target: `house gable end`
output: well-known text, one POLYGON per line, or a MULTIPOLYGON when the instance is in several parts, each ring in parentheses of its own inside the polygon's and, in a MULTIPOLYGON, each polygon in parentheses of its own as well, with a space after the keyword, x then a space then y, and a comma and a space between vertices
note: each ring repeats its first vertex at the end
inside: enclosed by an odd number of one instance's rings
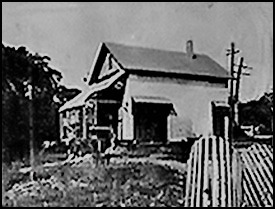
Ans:
POLYGON ((94 83, 98 83, 102 81, 111 77, 123 69, 121 65, 118 62, 113 55, 109 50, 104 43, 103 44, 102 42, 98 48, 94 62, 90 70, 86 83, 90 86, 94 83))
POLYGON ((101 80, 104 79, 105 76, 109 74, 109 70, 112 68, 111 64, 110 53, 107 53, 105 59, 104 63, 103 63, 100 72, 99 70, 99 74, 97 78, 97 79, 101 80))
POLYGON ((96 54, 91 68, 87 78, 86 83, 88 85, 90 85, 96 81, 101 72, 103 64, 105 63, 107 54, 108 53, 107 49, 104 45, 104 43, 100 43, 100 44, 96 52, 96 54))

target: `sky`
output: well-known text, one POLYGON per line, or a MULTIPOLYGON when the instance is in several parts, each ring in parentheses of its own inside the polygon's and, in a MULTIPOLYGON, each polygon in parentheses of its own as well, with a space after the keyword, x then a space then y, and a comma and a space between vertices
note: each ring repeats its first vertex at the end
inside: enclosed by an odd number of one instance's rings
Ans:
POLYGON ((208 55, 222 66, 228 70, 228 58, 225 50, 230 47, 230 43, 234 42, 237 48, 242 52, 236 56, 236 64, 242 55, 246 64, 252 68, 250 76, 243 76, 241 82, 241 90, 240 95, 241 101, 256 99, 266 91, 273 87, 273 2, 176 2, 170 3, 164 2, 60 2, 2 2, 2 43, 17 46, 27 46, 31 51, 46 54, 51 57, 51 65, 63 73, 63 82, 69 87, 84 88, 85 84, 82 79, 90 70, 99 43, 106 41, 153 48, 185 52, 186 40, 193 39, 195 53, 208 55))

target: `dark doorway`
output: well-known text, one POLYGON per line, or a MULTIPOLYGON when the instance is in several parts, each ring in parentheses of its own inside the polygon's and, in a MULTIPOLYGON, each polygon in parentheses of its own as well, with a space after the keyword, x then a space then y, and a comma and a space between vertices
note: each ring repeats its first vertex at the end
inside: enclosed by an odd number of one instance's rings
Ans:
POLYGON ((116 132, 117 134, 118 118, 118 114, 119 104, 117 103, 99 103, 98 106, 98 110, 97 114, 98 116, 97 121, 97 125, 100 126, 112 127, 115 134, 116 132))
POLYGON ((134 135, 137 140, 145 142, 166 142, 167 138, 167 127, 168 105, 166 104, 143 103, 142 103, 137 103, 139 104, 135 104, 134 115, 134 135))
POLYGON ((224 137, 230 133, 225 133, 228 132, 228 127, 226 127, 225 121, 225 117, 229 117, 229 108, 228 104, 222 102, 214 101, 210 104, 212 104, 212 108, 213 130, 213 134, 216 136, 221 136, 219 137, 226 138, 224 137))

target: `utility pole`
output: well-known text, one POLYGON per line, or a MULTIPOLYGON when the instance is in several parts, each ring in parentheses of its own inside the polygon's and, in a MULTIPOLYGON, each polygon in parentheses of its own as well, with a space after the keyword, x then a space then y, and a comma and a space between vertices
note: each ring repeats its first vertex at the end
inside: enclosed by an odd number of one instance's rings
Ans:
POLYGON ((230 84, 230 94, 228 102, 230 107, 229 124, 228 132, 228 136, 230 147, 232 147, 232 143, 234 135, 233 132, 234 132, 234 128, 235 120, 238 121, 238 114, 236 111, 236 104, 238 104, 239 98, 239 93, 240 85, 241 75, 251 75, 248 73, 243 73, 242 70, 246 68, 251 69, 251 67, 245 66, 243 63, 244 58, 242 56, 238 65, 234 64, 234 55, 240 52, 239 50, 235 50, 235 46, 233 42, 231 44, 231 49, 227 49, 227 56, 231 55, 230 64, 230 73, 231 77, 230 84), (233 71, 235 66, 239 66, 237 72, 233 71), (237 73, 237 75, 235 78, 235 73, 237 73))
POLYGON ((233 42, 231 44, 231 50, 229 50, 229 54, 226 55, 231 55, 230 64, 230 73, 231 77, 230 84, 230 89, 229 104, 232 104, 234 91, 233 85, 234 86, 234 60, 235 50, 235 46, 233 42))
POLYGON ((226 50, 229 52, 225 55, 229 56, 229 55, 231 56, 230 63, 230 73, 231 77, 230 84, 230 91, 229 100, 228 102, 230 107, 229 124, 228 133, 229 131, 228 136, 230 147, 232 146, 233 135, 233 131, 234 125, 233 127, 234 121, 234 117, 235 113, 234 106, 234 79, 235 81, 234 74, 234 66, 235 66, 234 62, 235 54, 239 53, 239 50, 235 50, 235 45, 232 41, 231 45, 231 49, 226 50))
POLYGON ((236 112, 234 111, 235 117, 234 117, 236 122, 238 123, 238 108, 239 94, 240 82, 241 76, 243 65, 243 56, 242 58, 241 56, 240 61, 238 68, 236 80, 236 88, 235 97, 233 102, 234 102, 233 106, 234 110, 236 108, 236 112))
MULTIPOLYGON (((247 76, 251 74, 247 72, 244 72, 241 70, 246 69, 252 69, 252 67, 248 67, 248 66, 244 64, 244 58, 242 57, 241 56, 240 61, 238 66, 237 64, 238 68, 236 80, 236 88, 234 100, 233 103, 234 101, 234 108, 236 107, 238 107, 239 99, 240 89, 241 75, 247 76)), ((235 114, 235 120, 238 124, 239 123, 238 118, 239 120, 238 115, 238 113, 234 112, 235 114)), ((236 109, 237 110, 239 108, 236 108, 236 109)))
POLYGON ((34 177, 35 161, 34 135, 34 123, 33 116, 34 118, 33 103, 33 85, 32 68, 30 67, 28 67, 29 81, 27 85, 27 94, 26 94, 29 99, 28 105, 29 115, 29 136, 30 156, 30 164, 31 168, 30 177, 32 181, 34 177))
MULTIPOLYGON (((232 160, 233 152, 233 147, 232 143, 234 135, 233 133, 234 129, 235 117, 235 105, 238 103, 239 99, 239 94, 240 82, 242 71, 243 68, 247 68, 247 66, 243 66, 243 57, 240 58, 240 62, 239 65, 235 65, 234 62, 234 55, 239 52, 239 50, 235 50, 234 45, 234 43, 231 43, 231 49, 226 50, 228 51, 227 56, 231 55, 230 70, 231 77, 230 84, 230 94, 228 103, 229 103, 230 108, 229 123, 229 127, 228 136, 230 148, 230 159, 229 157, 230 163, 230 170, 231 174, 233 172, 232 168, 233 158, 232 160), (234 72, 235 74, 234 67, 238 66, 237 76, 235 77, 234 72), (236 79, 235 94, 234 91, 234 85, 236 79)), ((233 185, 232 182, 231 180, 230 187, 234 186, 233 185)), ((236 115, 237 115, 238 118, 238 112, 236 115)))
POLYGON ((244 68, 243 63, 243 56, 242 58, 241 56, 240 61, 238 68, 236 82, 236 89, 235 102, 238 102, 239 98, 239 90, 240 82, 240 78, 242 71, 243 66, 244 68))

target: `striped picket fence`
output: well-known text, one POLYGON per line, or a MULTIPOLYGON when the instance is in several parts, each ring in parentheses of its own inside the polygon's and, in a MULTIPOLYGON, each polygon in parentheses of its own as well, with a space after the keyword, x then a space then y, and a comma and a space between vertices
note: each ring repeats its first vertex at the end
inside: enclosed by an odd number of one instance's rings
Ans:
POLYGON ((243 175, 244 202, 244 206, 253 207, 258 207, 273 206, 273 147, 269 145, 256 143, 241 152, 241 158, 244 164, 243 175))
POLYGON ((189 158, 187 162, 187 179, 186 186, 185 207, 222 207, 241 206, 242 202, 242 186, 241 182, 242 178, 242 165, 240 156, 235 150, 230 156, 230 146, 227 140, 215 136, 207 138, 203 137, 196 141, 192 147, 189 158))

